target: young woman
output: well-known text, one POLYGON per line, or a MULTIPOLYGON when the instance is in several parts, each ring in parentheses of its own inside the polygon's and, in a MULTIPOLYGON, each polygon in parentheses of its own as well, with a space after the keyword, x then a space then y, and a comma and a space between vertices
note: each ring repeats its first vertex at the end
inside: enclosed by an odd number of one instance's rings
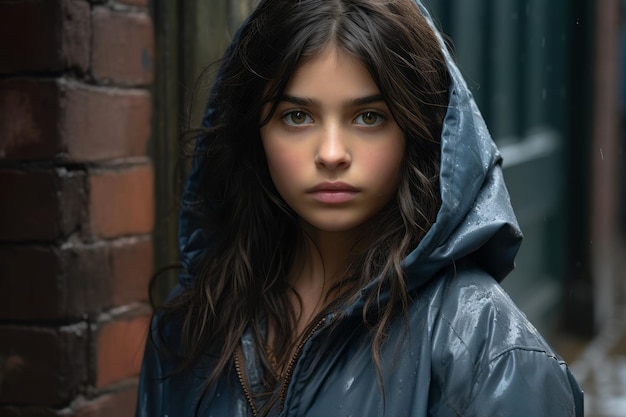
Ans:
POLYGON ((237 33, 225 57, 209 102, 205 125, 181 205, 180 238, 182 260, 186 270, 166 307, 156 313, 143 361, 137 416, 582 416, 582 393, 566 367, 497 284, 511 269, 521 238, 503 181, 499 154, 458 71, 422 5, 409 0, 263 0, 237 33))

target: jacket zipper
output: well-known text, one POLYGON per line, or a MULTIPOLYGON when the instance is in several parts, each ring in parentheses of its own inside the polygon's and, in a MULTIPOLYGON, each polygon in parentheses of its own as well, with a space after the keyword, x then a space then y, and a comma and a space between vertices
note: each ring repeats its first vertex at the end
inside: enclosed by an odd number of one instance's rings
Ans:
POLYGON ((288 387, 293 374, 294 369, 297 362, 302 353, 303 349, 306 344, 311 338, 322 326, 326 322, 326 317, 323 317, 309 332, 306 336, 298 345, 294 354, 291 359, 283 377, 282 386, 280 392, 280 405, 279 412, 283 412, 288 387))
MULTIPOLYGON (((295 365, 302 354, 305 345, 311 338, 322 326, 326 322, 326 317, 323 317, 308 333, 304 339, 299 343, 294 354, 291 359, 282 379, 282 384, 279 396, 280 400, 280 405, 279 412, 283 411, 286 398, 287 390, 295 368, 295 365)), ((240 359, 241 347, 238 347, 233 354, 234 364, 238 378, 244 392, 244 395, 250 407, 254 417, 258 416, 258 411, 254 402, 249 388, 247 383, 247 379, 240 359)))
POLYGON ((237 347, 233 354, 234 358, 234 364, 237 374, 240 383, 243 389, 245 397, 251 409, 253 416, 256 417, 258 413, 249 388, 247 384, 247 379, 245 376, 245 371, 241 365, 240 356, 240 352, 241 348, 237 347))

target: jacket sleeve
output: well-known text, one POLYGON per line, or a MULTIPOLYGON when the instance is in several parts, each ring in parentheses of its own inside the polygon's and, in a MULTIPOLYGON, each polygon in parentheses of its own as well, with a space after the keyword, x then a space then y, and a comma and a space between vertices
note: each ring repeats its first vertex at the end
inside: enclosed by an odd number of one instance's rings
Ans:
POLYGON ((494 358, 481 370, 476 375, 463 416, 494 416, 513 417, 540 416, 563 417, 583 417, 583 399, 581 390, 564 362, 542 351, 514 348, 494 358))

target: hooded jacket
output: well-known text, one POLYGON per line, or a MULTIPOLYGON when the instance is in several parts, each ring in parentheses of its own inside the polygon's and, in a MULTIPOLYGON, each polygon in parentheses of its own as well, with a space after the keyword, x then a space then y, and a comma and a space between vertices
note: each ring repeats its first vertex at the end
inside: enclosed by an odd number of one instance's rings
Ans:
MULTIPOLYGON (((511 270, 522 236, 516 221, 502 176, 500 155, 461 75, 440 38, 451 79, 449 105, 442 132, 440 186, 442 204, 434 224, 420 243, 403 261, 406 282, 412 303, 409 308, 408 321, 400 319, 388 329, 388 337, 382 347, 380 359, 382 375, 378 374, 371 355, 372 333, 362 322, 363 298, 341 311, 341 321, 330 328, 334 313, 324 318, 301 344, 288 369, 271 416, 405 416, 409 417, 508 416, 583 416, 583 394, 565 364, 544 340, 498 284, 511 270)), ((254 417, 262 404, 257 394, 263 394, 262 371, 251 333, 244 333, 241 340, 243 360, 224 372, 219 381, 204 393, 208 364, 200 364, 192 370, 175 372, 177 364, 161 354, 156 336, 148 338, 140 381, 137 416, 192 416, 197 409, 199 416, 254 417)), ((195 266, 210 244, 210 237, 200 225, 207 211, 199 202, 198 191, 201 163, 195 161, 184 192, 180 211, 179 240, 182 263, 188 272, 181 275, 172 295, 192 286, 195 266)), ((168 335, 175 341, 181 329, 169 328, 168 335)), ((204 124, 210 124, 213 106, 210 102, 204 124)), ((430 21, 428 13, 418 0, 419 7, 430 21)), ((197 145, 201 151, 207 145, 201 141, 197 145)), ((389 294, 383 291, 381 301, 389 294)))

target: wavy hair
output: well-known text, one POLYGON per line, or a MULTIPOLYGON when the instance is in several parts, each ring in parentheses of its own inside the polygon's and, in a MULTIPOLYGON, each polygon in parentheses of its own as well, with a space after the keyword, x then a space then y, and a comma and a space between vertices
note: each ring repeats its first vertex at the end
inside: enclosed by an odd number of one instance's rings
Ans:
MULTIPOLYGON (((448 101, 449 76, 439 40, 413 0, 266 0, 261 3, 242 27, 239 40, 232 45, 224 59, 211 101, 214 105, 210 126, 201 133, 209 147, 201 157, 201 199, 207 209, 206 228, 212 239, 212 245, 195 276, 195 287, 172 300, 161 313, 161 328, 174 318, 182 324, 181 368, 191 367, 205 354, 215 359, 206 386, 212 385, 229 366, 244 330, 250 327, 259 346, 263 346, 266 323, 271 322, 275 332, 276 357, 282 357, 291 349, 296 313, 288 298, 290 287, 286 276, 293 265, 296 250, 304 238, 296 215, 276 191, 270 177, 259 131, 262 124, 271 118, 277 102, 296 68, 331 44, 359 59, 367 68, 406 139, 405 155, 396 196, 378 215, 365 250, 353 254, 338 291, 319 317, 364 296, 363 320, 373 333, 372 356, 380 372, 379 350, 390 322, 408 311, 409 300, 400 262, 414 249, 434 222, 440 205, 439 189, 440 137, 448 101), (265 120, 260 122, 261 109, 267 102, 275 105, 265 120), (379 295, 383 287, 389 294, 388 300, 381 305, 379 295), (377 279, 369 292, 361 295, 360 290, 377 279)), ((272 374, 270 360, 264 349, 258 350, 268 375, 272 374)))

